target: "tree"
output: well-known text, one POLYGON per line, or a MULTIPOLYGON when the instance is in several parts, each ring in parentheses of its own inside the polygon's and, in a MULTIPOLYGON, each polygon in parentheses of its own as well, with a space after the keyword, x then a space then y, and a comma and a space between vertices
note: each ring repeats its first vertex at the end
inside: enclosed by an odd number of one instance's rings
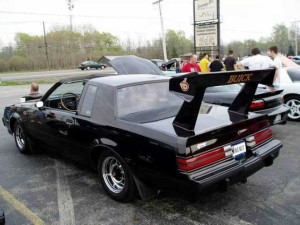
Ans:
POLYGON ((192 48, 192 42, 188 39, 185 37, 185 33, 182 31, 167 30, 166 35, 166 39, 167 53, 170 59, 171 58, 175 58, 179 56, 180 55, 190 52, 192 48))
POLYGON ((273 30, 271 38, 275 46, 276 45, 277 45, 279 52, 284 53, 282 54, 287 54, 289 45, 290 45, 291 40, 289 38, 289 31, 287 27, 283 24, 278 24, 273 27, 273 30))

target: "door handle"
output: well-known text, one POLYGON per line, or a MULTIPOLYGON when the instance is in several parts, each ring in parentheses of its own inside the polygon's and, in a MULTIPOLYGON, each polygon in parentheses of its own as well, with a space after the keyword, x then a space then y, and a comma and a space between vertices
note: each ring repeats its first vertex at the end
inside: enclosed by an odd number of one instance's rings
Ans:
POLYGON ((70 119, 66 119, 66 123, 69 124, 73 124, 73 120, 70 119))

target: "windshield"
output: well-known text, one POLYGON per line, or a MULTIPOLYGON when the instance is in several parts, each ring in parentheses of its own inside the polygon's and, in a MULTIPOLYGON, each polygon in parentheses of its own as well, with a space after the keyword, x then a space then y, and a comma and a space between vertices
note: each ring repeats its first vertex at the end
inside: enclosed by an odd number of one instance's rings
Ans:
POLYGON ((123 119, 129 120, 133 120, 137 122, 147 122, 159 120, 175 116, 183 102, 183 100, 179 98, 170 92, 169 91, 169 82, 162 82, 158 83, 151 83, 145 84, 122 88, 118 90, 117 95, 117 116, 123 119))

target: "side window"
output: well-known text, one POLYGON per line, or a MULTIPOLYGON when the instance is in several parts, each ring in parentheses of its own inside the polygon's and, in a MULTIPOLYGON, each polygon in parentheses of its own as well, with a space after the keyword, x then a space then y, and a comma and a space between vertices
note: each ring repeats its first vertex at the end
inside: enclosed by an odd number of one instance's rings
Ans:
POLYGON ((89 85, 86 93, 84 97, 81 111, 81 115, 90 117, 92 112, 92 110, 94 103, 95 98, 97 91, 97 86, 91 85, 89 85))
POLYGON ((55 89, 48 97, 45 101, 45 106, 47 107, 66 110, 71 110, 71 111, 76 109, 77 105, 76 100, 77 102, 76 96, 80 99, 81 95, 84 85, 84 81, 80 80, 81 81, 72 81, 65 83, 62 84, 55 89), (63 107, 62 106, 61 102, 62 98, 64 99, 66 104, 69 108, 67 109, 63 107))

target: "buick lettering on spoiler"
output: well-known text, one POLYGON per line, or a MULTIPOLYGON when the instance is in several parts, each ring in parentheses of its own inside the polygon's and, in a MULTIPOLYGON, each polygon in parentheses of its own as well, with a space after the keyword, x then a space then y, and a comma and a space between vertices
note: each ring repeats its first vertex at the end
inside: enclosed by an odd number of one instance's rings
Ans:
POLYGON ((238 83, 247 82, 251 80, 251 75, 252 77, 253 73, 248 73, 250 74, 233 75, 232 74, 227 82, 228 83, 238 83))

